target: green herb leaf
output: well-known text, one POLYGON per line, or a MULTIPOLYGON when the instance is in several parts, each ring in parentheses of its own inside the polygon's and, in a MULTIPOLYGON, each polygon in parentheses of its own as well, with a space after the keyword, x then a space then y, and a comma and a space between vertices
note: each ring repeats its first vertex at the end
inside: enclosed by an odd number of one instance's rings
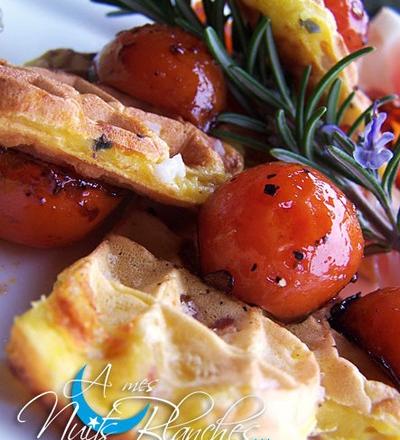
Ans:
POLYGON ((387 253, 391 251, 391 248, 384 243, 371 243, 373 244, 368 244, 364 249, 364 253, 365 257, 366 257, 374 255, 387 253))
POLYGON ((330 174, 328 169, 321 165, 313 161, 308 159, 300 154, 280 148, 275 148, 270 150, 270 153, 275 159, 290 163, 298 163, 317 170, 326 175, 330 174))
POLYGON ((175 17, 174 20, 174 24, 180 27, 184 30, 200 38, 202 37, 202 31, 199 32, 198 28, 193 26, 190 22, 181 17, 175 17))
POLYGON ((325 74, 316 87, 312 93, 308 102, 306 106, 305 113, 305 119, 308 120, 314 111, 327 88, 341 73, 346 67, 357 59, 369 53, 374 50, 372 47, 365 47, 349 55, 343 59, 334 66, 325 74))
POLYGON ((329 124, 335 124, 336 122, 337 109, 339 100, 342 83, 341 79, 336 79, 333 83, 329 92, 327 100, 327 104, 326 123, 329 124))
POLYGON ((150 18, 155 21, 163 23, 169 24, 168 17, 164 15, 162 11, 157 4, 151 1, 141 0, 119 0, 119 3, 122 3, 126 9, 130 9, 135 12, 140 13, 150 18))
POLYGON ((218 35, 215 30, 211 27, 207 27, 204 33, 204 38, 207 45, 211 53, 214 57, 221 65, 221 66, 229 77, 229 68, 236 64, 232 59, 227 52, 218 35))
MULTIPOLYGON (((370 120, 372 106, 355 120, 347 134, 335 133, 331 139, 336 145, 326 147, 317 129, 326 124, 340 126, 355 96, 355 90, 339 105, 342 86, 339 76, 349 64, 374 49, 367 47, 347 56, 328 71, 314 88, 310 84, 311 66, 307 66, 303 74, 299 90, 295 94, 296 82, 283 70, 276 47, 269 18, 261 18, 253 33, 243 18, 236 0, 202 0, 207 23, 200 21, 189 0, 91 0, 96 3, 115 6, 116 10, 110 15, 143 14, 156 22, 179 26, 204 40, 214 58, 221 66, 226 75, 230 92, 246 114, 226 113, 221 115, 216 122, 229 124, 256 132, 260 135, 280 134, 286 150, 273 148, 272 153, 277 159, 304 164, 319 170, 335 182, 357 206, 360 220, 364 233, 374 243, 366 252, 377 252, 392 248, 400 251, 400 218, 395 218, 391 192, 400 166, 400 145, 396 146, 394 154, 381 179, 378 172, 365 169, 353 159, 354 144, 352 137, 362 125, 370 120), (232 55, 227 52, 225 45, 225 24, 228 19, 232 20, 232 37, 234 51, 232 55), (267 119, 276 111, 276 133, 270 133, 272 126, 266 124, 267 119), (371 195, 380 203, 383 212, 371 206, 370 199, 371 195), (370 191, 369 198, 365 197, 360 187, 370 191), (225 8, 230 6, 230 16, 225 8)), ((239 143, 266 153, 270 146, 258 139, 225 130, 215 129, 213 134, 229 141, 239 143)), ((304 19, 301 24, 310 33, 320 31, 318 24, 304 19)), ((380 104, 387 102, 394 96, 381 98, 380 104)))
POLYGON ((385 170, 384 174, 382 178, 382 186, 386 191, 391 198, 392 196, 392 191, 394 184, 396 178, 398 174, 400 166, 400 137, 395 144, 394 150, 394 154, 392 158, 388 164, 385 170))
POLYGON ((270 61, 271 69, 281 96, 287 110, 291 116, 294 116, 294 106, 290 96, 290 94, 282 68, 277 52, 272 32, 271 22, 268 18, 266 21, 266 29, 265 33, 266 37, 266 45, 268 54, 270 61))
POLYGON ((121 10, 112 11, 107 13, 106 15, 109 17, 115 17, 132 14, 133 13, 129 10, 123 9, 119 9, 121 10))
POLYGON ((347 154, 352 155, 353 155, 354 150, 354 146, 350 139, 346 137, 345 137, 339 132, 335 132, 333 135, 333 139, 337 142, 347 154))
POLYGON ((382 187, 374 175, 363 168, 349 155, 338 148, 333 146, 329 146, 328 151, 343 167, 347 169, 349 173, 355 176, 362 185, 373 193, 382 206, 391 224, 396 226, 396 224, 390 202, 382 187))
POLYGON ((188 3, 184 0, 175 0, 175 2, 177 9, 185 20, 187 21, 191 28, 195 31, 197 35, 201 36, 203 32, 203 26, 198 17, 188 3))
POLYGON ((214 27, 221 41, 225 44, 225 15, 224 11, 225 7, 225 0, 214 0, 214 8, 213 12, 214 22, 214 27))
POLYGON ((292 151, 297 152, 299 151, 296 141, 293 135, 291 130, 288 125, 284 110, 282 109, 277 112, 277 114, 276 121, 279 133, 285 143, 292 151))
POLYGON ((218 116, 217 121, 219 123, 226 123, 233 124, 237 126, 261 133, 265 134, 268 129, 266 124, 262 122, 257 119, 247 116, 241 114, 235 113, 225 112, 227 113, 222 113, 218 116))
POLYGON ((252 95, 260 100, 260 101, 278 109, 282 107, 282 104, 277 93, 273 90, 269 89, 264 86, 253 77, 240 67, 232 66, 228 68, 229 74, 235 82, 241 89, 247 93, 252 95))
POLYGON ((261 18, 254 31, 251 37, 249 44, 249 48, 247 56, 246 69, 247 72, 252 75, 255 73, 255 69, 256 61, 258 57, 260 49, 261 44, 267 28, 268 23, 265 17, 261 18))
POLYGON ((257 109, 255 108, 254 107, 246 95, 240 90, 231 83, 229 83, 228 86, 229 91, 233 97, 244 111, 250 116, 253 117, 257 117, 258 115, 257 109))
POLYGON ((211 135, 218 138, 228 141, 237 143, 246 146, 248 146, 259 151, 267 152, 269 148, 265 142, 259 141, 251 137, 244 136, 230 131, 218 129, 211 130, 211 135))
MULTIPOLYGON (((372 114, 374 104, 371 104, 355 121, 349 129, 347 133, 349 137, 353 136, 353 135, 363 122, 365 122, 372 114)), ((378 108, 385 104, 394 100, 397 98, 397 95, 388 95, 376 101, 377 107, 378 108)))
POLYGON ((315 111, 307 122, 305 127, 303 140, 302 143, 302 148, 305 156, 310 159, 314 159, 314 136, 317 126, 321 121, 322 116, 326 113, 327 109, 326 107, 321 107, 315 111))
POLYGON ((344 117, 352 102, 356 93, 355 91, 352 91, 343 102, 339 109, 337 113, 336 120, 336 125, 340 126, 344 117))
POLYGON ((242 15, 235 0, 228 0, 228 4, 230 9, 233 20, 233 35, 237 37, 234 41, 234 44, 237 39, 240 49, 242 53, 247 53, 248 47, 249 35, 249 31, 242 17, 242 15))
POLYGON ((304 122, 305 100, 310 77, 312 70, 311 66, 307 66, 304 71, 303 74, 300 87, 300 91, 299 96, 297 100, 296 115, 296 129, 297 139, 303 139, 304 131, 304 127, 305 123, 304 122))

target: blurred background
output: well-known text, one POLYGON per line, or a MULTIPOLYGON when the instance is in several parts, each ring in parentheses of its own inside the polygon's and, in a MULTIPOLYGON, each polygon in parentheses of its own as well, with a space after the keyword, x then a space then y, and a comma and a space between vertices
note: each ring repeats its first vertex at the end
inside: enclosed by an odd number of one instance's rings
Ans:
POLYGON ((68 47, 83 52, 95 52, 110 40, 119 31, 133 26, 133 23, 138 23, 138 19, 130 16, 115 17, 111 19, 106 17, 106 13, 114 8, 92 3, 88 0, 1 0, 0 7, 2 14, 3 31, 0 35, 0 58, 4 58, 13 63, 21 63, 38 56, 50 48, 68 47))

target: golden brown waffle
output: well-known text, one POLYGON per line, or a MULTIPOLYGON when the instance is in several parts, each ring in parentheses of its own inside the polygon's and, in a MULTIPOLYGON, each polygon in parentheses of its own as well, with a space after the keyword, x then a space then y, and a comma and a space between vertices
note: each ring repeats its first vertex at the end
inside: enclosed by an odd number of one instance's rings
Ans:
POLYGON ((61 73, 51 72, 45 69, 16 67, 3 62, 0 65, 0 145, 9 148, 18 148, 56 164, 66 164, 73 167, 83 176, 103 180, 118 186, 126 187, 162 202, 186 206, 201 204, 216 187, 242 169, 242 159, 239 153, 228 145, 209 137, 190 124, 173 120, 126 106, 104 90, 78 77, 61 73))
MULTIPOLYGON (((176 402, 193 391, 208 392, 214 399, 216 404, 212 412, 201 422, 190 426, 204 427, 220 418, 234 402, 245 396, 258 396, 265 405, 265 412, 256 420, 260 427, 252 432, 256 438, 266 434, 277 440, 305 440, 314 427, 316 409, 319 397, 319 369, 312 353, 290 332, 264 317, 260 309, 248 306, 205 285, 198 279, 175 264, 158 259, 141 246, 124 237, 113 235, 101 244, 92 254, 76 263, 60 275, 51 295, 36 302, 31 310, 15 320, 8 348, 8 355, 12 368, 29 389, 35 394, 51 389, 60 394, 61 404, 66 403, 61 394, 64 384, 72 378, 83 365, 87 364, 89 377, 95 377, 109 361, 113 366, 110 378, 114 388, 107 392, 107 399, 103 399, 101 393, 89 392, 86 399, 100 412, 106 412, 112 402, 119 396, 124 383, 130 383, 149 377, 160 381, 151 395, 176 402)), ((159 227, 156 241, 142 237, 154 251, 165 254, 166 250, 162 243, 168 242, 171 250, 178 249, 180 240, 164 227, 159 227)), ((248 400, 234 417, 238 420, 255 412, 254 400, 248 400)), ((138 223, 155 225, 156 220, 143 211, 135 219, 133 227, 138 229, 138 223)), ((190 420, 202 406, 193 402, 185 408, 185 420, 190 420)), ((136 412, 131 408, 125 408, 124 417, 136 412)))
MULTIPOLYGON (((274 36, 281 56, 284 63, 294 76, 300 81, 305 69, 308 65, 312 66, 311 82, 315 85, 323 76, 331 68, 349 53, 343 38, 338 31, 335 18, 331 12, 324 4, 323 0, 240 0, 248 7, 270 18, 272 23, 274 36)), ((370 104, 370 100, 358 87, 358 69, 356 64, 352 64, 344 70, 340 77, 342 81, 341 96, 342 102, 354 89, 356 93, 354 99, 345 116, 344 124, 351 124, 370 104)))
MULTIPOLYGON (((248 306, 211 288, 180 267, 181 261, 179 255, 183 240, 175 235, 155 217, 145 211, 134 209, 110 237, 90 255, 76 263, 60 275, 50 296, 35 303, 32 309, 15 320, 8 348, 10 364, 17 375, 34 394, 50 389, 60 393, 64 383, 71 379, 83 364, 89 364, 92 377, 109 361, 115 366, 111 380, 120 389, 122 384, 156 372, 162 386, 154 394, 176 399, 195 389, 208 390, 220 403, 219 410, 223 412, 228 403, 247 394, 255 394, 266 402, 267 409, 255 438, 267 434, 274 439, 305 439, 310 435, 319 440, 396 440, 400 434, 400 395, 395 389, 377 380, 368 380, 350 360, 362 367, 370 379, 383 379, 379 372, 374 371, 369 360, 329 328, 323 313, 304 322, 285 329, 266 318, 258 308, 248 306)), ((104 413, 109 402, 99 401, 99 395, 90 394, 87 399, 104 413)), ((216 418, 221 414, 217 411, 209 417, 216 418)))
POLYGON ((380 374, 372 370, 369 359, 361 355, 346 341, 342 341, 342 337, 332 330, 326 320, 319 316, 310 318, 301 324, 290 326, 289 329, 312 350, 315 355, 321 370, 321 382, 324 392, 324 398, 318 410, 317 417, 318 422, 316 431, 319 440, 396 440, 400 438, 400 394, 393 388, 377 380, 367 380, 355 365, 359 365, 368 373, 380 379, 380 374), (354 359, 358 364, 353 364, 346 357, 354 359))

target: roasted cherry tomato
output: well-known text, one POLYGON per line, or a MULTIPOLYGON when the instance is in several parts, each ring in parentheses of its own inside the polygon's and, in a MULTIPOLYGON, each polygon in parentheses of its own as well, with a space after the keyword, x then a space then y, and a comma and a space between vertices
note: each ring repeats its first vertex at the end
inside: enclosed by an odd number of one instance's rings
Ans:
POLYGON ((325 5, 329 8, 334 15, 336 20, 339 32, 343 37, 350 52, 358 50, 366 43, 367 37, 369 19, 364 7, 362 0, 324 0, 325 5))
POLYGON ((294 164, 272 162, 245 171, 217 190, 207 201, 201 210, 199 224, 199 242, 202 271, 206 278, 219 278, 219 284, 225 276, 227 289, 244 301, 261 307, 280 320, 288 322, 301 319, 324 304, 338 293, 355 275, 363 255, 363 237, 354 207, 339 189, 317 171, 294 164))
POLYGON ((390 374, 392 379, 400 386, 400 352, 399 348, 400 340, 400 287, 388 288, 376 291, 363 297, 355 296, 347 299, 333 308, 330 322, 333 327, 360 345, 372 355, 374 359, 380 363, 386 370, 390 374))
POLYGON ((119 33, 114 41, 107 45, 98 56, 96 67, 100 81, 132 96, 174 117, 181 117, 201 128, 206 129, 218 113, 224 109, 226 98, 226 87, 224 77, 220 68, 211 56, 203 42, 194 36, 179 28, 157 24, 140 27, 119 33))
POLYGON ((54 247, 67 245, 84 237, 103 221, 121 201, 123 193, 93 181, 82 179, 74 173, 46 163, 18 151, 0 149, 0 238, 34 247, 54 247))

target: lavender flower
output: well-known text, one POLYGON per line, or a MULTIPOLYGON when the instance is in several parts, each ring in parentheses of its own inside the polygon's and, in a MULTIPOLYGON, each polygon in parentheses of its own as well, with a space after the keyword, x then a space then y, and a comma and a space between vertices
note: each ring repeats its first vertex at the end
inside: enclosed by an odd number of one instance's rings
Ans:
POLYGON ((363 133, 360 137, 359 143, 355 143, 343 130, 336 125, 332 124, 327 124, 322 127, 320 132, 325 137, 325 141, 343 149, 343 145, 352 146, 354 159, 364 168, 375 170, 380 168, 381 166, 390 161, 393 156, 392 151, 385 147, 394 139, 394 135, 389 132, 381 133, 381 129, 387 117, 386 113, 378 113, 376 102, 373 109, 373 118, 366 126, 363 133), (339 136, 334 137, 335 133, 339 136), (346 142, 346 144, 341 143, 346 142))
POLYGON ((325 136, 325 142, 331 143, 336 146, 340 147, 340 145, 336 138, 335 140, 334 138, 334 134, 337 134, 344 139, 346 139, 352 144, 355 149, 355 144, 341 128, 334 124, 326 124, 321 127, 321 131, 320 131, 323 136, 325 136))
POLYGON ((372 119, 366 126, 360 141, 356 146, 353 154, 354 158, 359 164, 365 168, 376 170, 386 163, 390 161, 394 154, 385 146, 394 139, 394 135, 389 132, 381 133, 382 126, 384 123, 387 117, 386 113, 378 113, 377 109, 377 105, 375 102, 372 119))

